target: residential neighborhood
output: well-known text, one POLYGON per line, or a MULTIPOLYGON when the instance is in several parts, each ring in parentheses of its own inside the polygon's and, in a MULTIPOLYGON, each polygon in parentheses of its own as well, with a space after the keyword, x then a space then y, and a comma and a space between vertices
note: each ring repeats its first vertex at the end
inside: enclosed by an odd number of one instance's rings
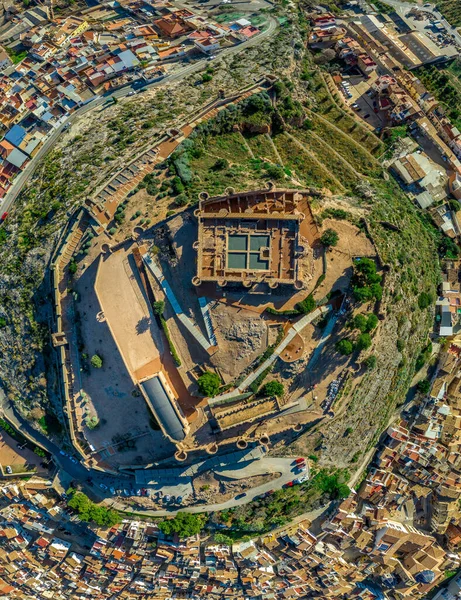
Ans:
POLYGON ((239 44, 258 34, 260 30, 244 17, 227 23, 217 23, 213 19, 163 1, 132 0, 119 2, 115 9, 109 5, 98 5, 82 12, 80 16, 55 17, 48 6, 36 7, 17 16, 15 25, 0 37, 0 199, 6 194, 16 176, 38 152, 52 131, 60 127, 76 110, 104 97, 110 102, 111 91, 133 85, 132 94, 142 91, 144 86, 175 71, 183 64, 206 59, 223 49, 239 44))

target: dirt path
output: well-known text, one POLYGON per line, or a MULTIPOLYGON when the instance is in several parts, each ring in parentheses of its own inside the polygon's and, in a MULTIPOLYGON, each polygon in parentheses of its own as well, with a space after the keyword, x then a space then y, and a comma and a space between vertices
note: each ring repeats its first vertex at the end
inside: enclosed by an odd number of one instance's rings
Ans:
POLYGON ((377 166, 381 166, 379 162, 376 158, 366 147, 362 145, 338 127, 332 123, 327 119, 318 113, 314 113, 312 110, 306 109, 310 114, 312 119, 318 118, 328 126, 329 126, 343 137, 347 138, 348 142, 353 144, 359 149, 367 154, 377 166))
POLYGON ((345 187, 341 183, 332 173, 327 170, 324 164, 319 161, 315 155, 311 152, 296 138, 287 132, 284 134, 289 137, 302 151, 306 154, 325 172, 335 181, 337 185, 340 190, 345 191, 345 187))

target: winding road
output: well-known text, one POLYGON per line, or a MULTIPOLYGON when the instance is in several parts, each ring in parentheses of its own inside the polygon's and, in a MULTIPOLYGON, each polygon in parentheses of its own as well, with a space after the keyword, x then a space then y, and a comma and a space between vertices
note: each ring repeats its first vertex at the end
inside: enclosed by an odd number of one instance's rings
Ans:
MULTIPOLYGON (((254 463, 243 465, 234 465, 233 472, 241 471, 242 478, 263 474, 278 473, 278 478, 248 491, 238 499, 234 498, 221 504, 199 505, 180 508, 174 507, 158 510, 146 510, 133 504, 130 508, 118 503, 109 492, 105 492, 99 485, 136 491, 141 487, 136 484, 133 476, 119 474, 115 476, 103 471, 88 468, 74 458, 66 454, 54 443, 22 417, 0 389, 0 415, 25 436, 52 455, 57 467, 65 472, 71 478, 79 481, 85 486, 91 485, 91 492, 95 493, 107 503, 114 505, 119 509, 151 516, 159 516, 174 515, 178 510, 195 513, 217 511, 247 503, 255 497, 275 489, 279 489, 296 477, 291 458, 282 458, 264 457, 254 463)), ((9 210, 32 175, 40 162, 54 146, 65 129, 91 110, 105 103, 111 97, 119 99, 126 96, 136 89, 150 89, 156 87, 165 86, 183 79, 206 68, 208 61, 204 59, 188 65, 157 81, 139 86, 139 80, 103 96, 97 96, 89 103, 79 108, 71 115, 60 123, 50 134, 41 149, 14 181, 4 198, 0 208, 2 213, 9 210)), ((236 46, 225 49, 219 54, 219 58, 239 53, 262 42, 261 41, 274 35, 279 23, 270 16, 267 28, 255 37, 236 46)), ((163 493, 168 494, 167 486, 163 493)))
MULTIPOLYGON (((67 118, 62 121, 50 134, 37 154, 14 180, 12 185, 4 197, 0 207, 0 213, 8 212, 27 182, 33 174, 41 160, 46 156, 56 143, 66 127, 72 124, 89 111, 102 105, 112 97, 117 99, 127 96, 131 92, 142 89, 149 89, 169 85, 205 69, 209 65, 209 61, 205 58, 192 64, 187 65, 173 73, 159 80, 139 87, 140 80, 134 81, 119 89, 101 96, 96 96, 89 102, 79 108, 67 118)), ((241 52, 259 44, 265 39, 273 36, 277 30, 278 24, 276 19, 269 17, 267 28, 254 37, 240 44, 225 49, 220 52, 216 60, 241 52)))

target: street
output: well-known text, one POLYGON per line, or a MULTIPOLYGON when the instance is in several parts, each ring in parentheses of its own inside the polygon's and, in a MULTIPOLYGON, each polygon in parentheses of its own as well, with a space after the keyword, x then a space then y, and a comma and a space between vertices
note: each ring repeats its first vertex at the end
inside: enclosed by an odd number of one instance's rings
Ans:
MULTIPOLYGON (((41 160, 45 157, 55 144, 66 126, 73 123, 89 111, 102 105, 111 97, 119 99, 125 97, 136 88, 135 81, 113 92, 109 92, 103 96, 97 96, 89 103, 79 108, 66 119, 52 132, 35 157, 29 162, 25 168, 14 180, 12 185, 5 195, 0 206, 0 213, 8 212, 23 188, 36 169, 41 160)), ((162 79, 137 89, 151 89, 157 87, 165 86, 183 79, 206 68, 209 64, 206 58, 179 69, 176 73, 166 76, 162 79)), ((240 44, 223 50, 218 54, 217 59, 241 52, 260 43, 264 39, 271 36, 276 32, 278 24, 275 19, 269 18, 267 28, 256 36, 240 44)))

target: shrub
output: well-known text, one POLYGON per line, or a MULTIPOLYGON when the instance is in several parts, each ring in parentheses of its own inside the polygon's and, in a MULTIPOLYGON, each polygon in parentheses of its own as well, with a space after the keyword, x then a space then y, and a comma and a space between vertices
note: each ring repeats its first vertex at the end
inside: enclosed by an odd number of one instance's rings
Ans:
POLYGON ((91 361, 91 365, 95 368, 101 368, 103 365, 103 361, 101 357, 98 355, 96 354, 92 356, 91 361))
POLYGON ((208 82, 212 80, 212 75, 208 73, 204 73, 202 76, 202 81, 204 82, 208 82))
POLYGON ((307 314, 311 312, 315 309, 316 305, 315 301, 312 295, 311 293, 310 295, 296 305, 297 310, 303 314, 307 314))
POLYGON ((78 266, 75 260, 73 258, 69 264, 69 265, 68 269, 70 274, 73 275, 77 272, 78 268, 78 266))
POLYGON ((278 181, 279 180, 283 180, 285 177, 285 173, 282 167, 277 165, 269 164, 268 164, 264 166, 268 177, 271 179, 278 181))
POLYGON ((229 162, 224 158, 219 158, 214 164, 212 167, 212 169, 216 171, 226 169, 229 167, 229 162))
POLYGON ((419 295, 418 300, 418 305, 421 310, 423 310, 430 306, 433 302, 433 299, 431 295, 425 292, 423 292, 419 295))
POLYGON ((352 342, 351 341, 346 339, 342 339, 336 343, 336 348, 339 353, 343 355, 348 355, 352 354, 354 350, 354 346, 352 342))
POLYGON ((376 356, 372 355, 368 357, 363 361, 364 366, 369 370, 373 370, 376 366, 377 362, 377 360, 376 356))
POLYGON ((159 315, 163 315, 165 308, 165 302, 161 300, 160 301, 156 301, 153 306, 155 314, 159 315))
POLYGON ((189 201, 186 195, 184 194, 179 194, 175 199, 175 205, 179 207, 182 207, 187 205, 189 201))
POLYGON ((329 227, 322 235, 320 239, 321 243, 326 247, 333 247, 337 245, 339 238, 338 233, 334 230, 330 228, 329 227))
POLYGON ((277 381, 270 381, 263 386, 260 392, 262 396, 271 396, 282 397, 284 393, 284 388, 283 384, 277 381))
POLYGON ((206 397, 214 397, 219 390, 221 383, 220 377, 215 373, 208 371, 199 377, 197 382, 200 393, 206 397))

